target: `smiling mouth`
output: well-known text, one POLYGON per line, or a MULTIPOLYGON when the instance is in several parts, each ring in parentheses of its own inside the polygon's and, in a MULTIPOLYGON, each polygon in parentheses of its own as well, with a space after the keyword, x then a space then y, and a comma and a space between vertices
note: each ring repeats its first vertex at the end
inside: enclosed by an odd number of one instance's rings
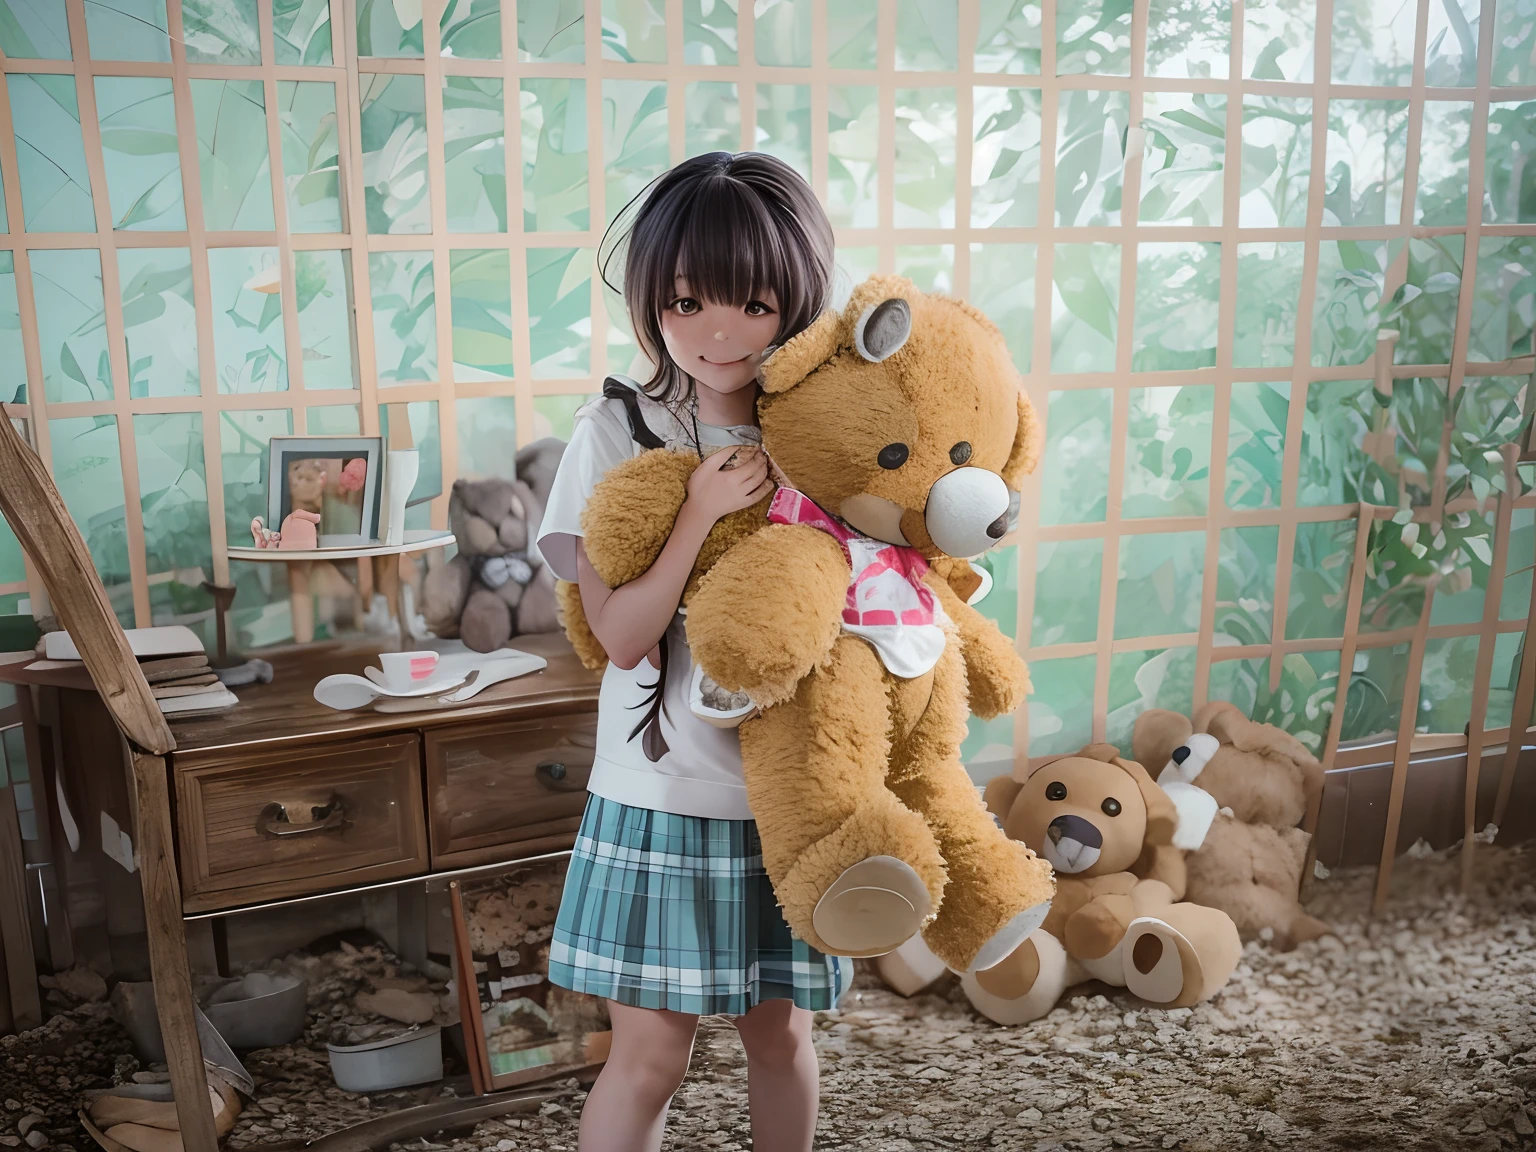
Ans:
POLYGON ((714 366, 733 366, 745 362, 749 357, 746 355, 730 361, 713 361, 701 355, 700 359, 714 366))

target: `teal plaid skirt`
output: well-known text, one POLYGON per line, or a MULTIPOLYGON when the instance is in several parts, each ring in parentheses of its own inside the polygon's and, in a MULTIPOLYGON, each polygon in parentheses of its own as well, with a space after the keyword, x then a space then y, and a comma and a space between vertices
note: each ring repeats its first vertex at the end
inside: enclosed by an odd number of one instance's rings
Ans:
POLYGON ((549 978, 554 985, 632 1006, 704 1015, 740 1015, 766 999, 790 999, 803 1009, 832 1009, 853 978, 852 960, 825 956, 794 936, 782 917, 763 865, 755 822, 683 816, 637 808, 590 795, 570 863, 550 947, 549 978))

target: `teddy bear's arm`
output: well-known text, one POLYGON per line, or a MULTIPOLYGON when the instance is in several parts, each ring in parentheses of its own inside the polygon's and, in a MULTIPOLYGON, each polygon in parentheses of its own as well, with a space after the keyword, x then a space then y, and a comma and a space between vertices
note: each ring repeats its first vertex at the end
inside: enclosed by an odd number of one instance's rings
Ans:
POLYGON ((802 525, 773 524, 738 542, 702 579, 688 606, 688 638, 694 661, 726 691, 747 693, 757 705, 766 706, 789 700, 800 681, 824 660, 838 638, 850 573, 849 564, 836 540, 816 528, 802 525))
POLYGON ((687 495, 687 482, 700 460, 695 454, 657 448, 626 460, 611 468, 593 490, 581 516, 584 549, 594 571, 609 588, 616 588, 638 578, 651 568, 668 541, 687 495))
POLYGON ((1012 642, 1002 634, 995 623, 961 600, 945 580, 930 573, 927 584, 938 596, 945 611, 957 627, 966 667, 970 708, 979 718, 988 719, 1013 713, 1023 702, 1030 689, 1029 675, 1024 662, 1014 649, 1012 642))

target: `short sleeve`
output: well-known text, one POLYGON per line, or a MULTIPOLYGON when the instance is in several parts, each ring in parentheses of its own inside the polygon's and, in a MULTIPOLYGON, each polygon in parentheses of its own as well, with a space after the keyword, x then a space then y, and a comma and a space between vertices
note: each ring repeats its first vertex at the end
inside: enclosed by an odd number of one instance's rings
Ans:
POLYGON ((582 534, 581 517, 587 502, 596 486, 611 468, 634 454, 633 441, 621 419, 616 417, 609 402, 599 401, 578 414, 569 443, 562 457, 550 491, 537 542, 540 552, 558 579, 573 581, 577 580, 576 545, 582 534))

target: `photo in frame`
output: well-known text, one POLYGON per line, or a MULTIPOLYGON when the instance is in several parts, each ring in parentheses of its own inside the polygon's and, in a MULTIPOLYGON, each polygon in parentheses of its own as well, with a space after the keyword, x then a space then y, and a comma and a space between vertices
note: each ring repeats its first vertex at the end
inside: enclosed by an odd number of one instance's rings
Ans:
POLYGON ((319 547, 346 547, 375 542, 379 536, 383 478, 384 444, 382 437, 348 436, 290 436, 270 440, 267 493, 267 529, 278 531, 288 515, 298 509, 319 515, 319 547))

